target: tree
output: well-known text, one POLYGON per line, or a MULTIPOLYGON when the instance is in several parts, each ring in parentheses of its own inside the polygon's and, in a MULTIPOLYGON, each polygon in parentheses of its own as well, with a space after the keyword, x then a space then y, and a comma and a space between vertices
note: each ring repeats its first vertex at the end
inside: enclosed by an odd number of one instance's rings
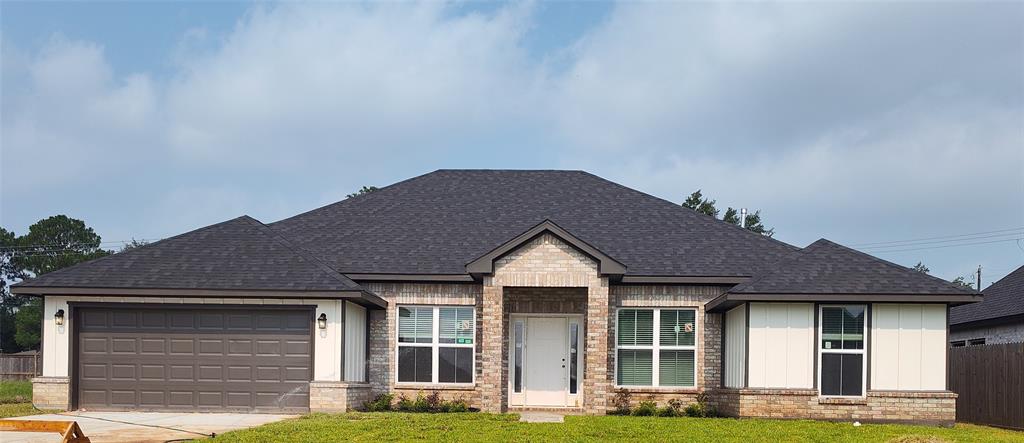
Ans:
POLYGON ((150 242, 143 240, 137 240, 133 237, 132 240, 126 243, 117 251, 118 253, 123 252, 143 246, 148 245, 150 242))
POLYGON ((24 278, 24 273, 13 261, 13 256, 17 250, 18 241, 14 232, 0 228, 0 353, 17 350, 20 348, 15 341, 16 330, 15 325, 15 315, 18 307, 25 300, 21 297, 16 297, 9 293, 9 282, 19 281, 24 278))
POLYGON ((19 253, 14 256, 15 263, 21 268, 37 276, 85 261, 108 255, 112 252, 100 249, 101 237, 81 220, 70 218, 64 215, 57 215, 42 220, 30 226, 28 233, 18 239, 19 253))
POLYGON ((976 289, 973 284, 969 282, 967 278, 963 276, 960 276, 953 280, 952 283, 965 289, 976 289))
POLYGON ((920 261, 910 269, 919 272, 926 274, 930 274, 930 269, 920 261))
POLYGON ((38 348, 42 319, 42 304, 40 299, 33 297, 17 297, 9 293, 5 282, 19 280, 29 276, 37 276, 79 263, 111 254, 111 252, 100 248, 102 238, 82 221, 61 214, 41 220, 30 226, 27 234, 16 238, 13 232, 5 230, 0 231, 0 246, 3 277, 3 302, 0 306, 0 344, 4 352, 16 352, 20 350, 38 348))
MULTIPOLYGON (((739 226, 744 226, 747 230, 770 237, 774 236, 774 228, 769 228, 765 227, 761 220, 760 210, 757 210, 752 213, 747 213, 745 219, 745 224, 741 224, 739 211, 729 206, 722 218, 723 221, 739 226)), ((703 196, 702 191, 698 189, 689 196, 682 204, 682 206, 692 209, 700 213, 717 218, 720 211, 715 207, 716 200, 712 200, 703 196)))
POLYGON ((371 192, 376 191, 380 189, 374 186, 363 186, 360 190, 355 193, 348 194, 345 198, 350 198, 360 196, 371 192))
POLYGON ((716 217, 720 211, 716 209, 715 205, 716 201, 705 198, 702 195, 702 191, 699 189, 693 193, 681 204, 684 206, 706 215, 716 217))

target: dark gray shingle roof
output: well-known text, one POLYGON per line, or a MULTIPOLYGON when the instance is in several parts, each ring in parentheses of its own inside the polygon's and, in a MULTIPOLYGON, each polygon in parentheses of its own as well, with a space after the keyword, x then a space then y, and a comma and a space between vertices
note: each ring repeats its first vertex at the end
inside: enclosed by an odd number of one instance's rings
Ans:
POLYGON ((247 215, 209 226, 147 245, 45 274, 17 285, 24 287, 156 288, 167 289, 277 290, 290 291, 327 291, 360 290, 359 285, 333 270, 307 253, 296 248, 268 227, 247 215))
POLYGON ((825 239, 821 239, 775 264, 771 269, 733 288, 729 293, 744 294, 872 294, 883 295, 890 294, 977 295, 976 291, 964 289, 942 279, 904 267, 840 245, 825 239))
POLYGON ((547 219, 627 266, 627 275, 662 276, 751 276, 798 248, 695 212, 672 202, 660 199, 581 171, 440 170, 270 224, 298 246, 305 248, 342 273, 435 274, 466 274, 466 264, 547 219))
POLYGON ((1017 269, 982 291, 984 298, 982 302, 952 308, 950 312, 950 325, 1024 314, 1024 265, 1017 269))

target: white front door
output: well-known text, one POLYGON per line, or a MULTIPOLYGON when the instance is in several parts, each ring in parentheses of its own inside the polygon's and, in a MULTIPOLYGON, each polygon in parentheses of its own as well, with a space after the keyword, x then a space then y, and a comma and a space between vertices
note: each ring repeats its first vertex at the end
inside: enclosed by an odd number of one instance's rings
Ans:
POLYGON ((527 321, 525 351, 525 403, 529 406, 567 406, 568 385, 567 354, 568 343, 567 339, 568 321, 566 317, 529 317, 527 321))

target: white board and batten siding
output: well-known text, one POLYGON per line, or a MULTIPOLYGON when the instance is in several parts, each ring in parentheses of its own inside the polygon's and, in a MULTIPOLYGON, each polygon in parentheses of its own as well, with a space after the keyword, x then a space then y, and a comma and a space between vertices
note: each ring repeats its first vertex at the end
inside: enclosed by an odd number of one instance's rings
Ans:
POLYGON ((344 380, 352 382, 367 382, 366 372, 367 316, 367 310, 363 307, 350 302, 346 302, 345 315, 345 339, 344 380))
POLYGON ((725 386, 729 388, 745 388, 746 366, 746 306, 742 304, 726 312, 725 351, 725 386))
POLYGON ((946 389, 946 340, 947 306, 940 304, 899 304, 877 303, 872 306, 871 342, 869 348, 871 355, 871 390, 941 391, 946 389))
POLYGON ((749 314, 749 376, 748 383, 750 388, 774 388, 809 389, 814 387, 814 303, 750 303, 749 314))

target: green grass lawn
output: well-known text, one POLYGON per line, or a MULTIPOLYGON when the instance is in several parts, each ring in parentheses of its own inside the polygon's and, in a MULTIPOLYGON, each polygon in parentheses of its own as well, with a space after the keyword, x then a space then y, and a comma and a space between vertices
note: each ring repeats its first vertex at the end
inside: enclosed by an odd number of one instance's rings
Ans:
POLYGON ((452 414, 352 413, 336 415, 315 414, 240 431, 218 435, 216 441, 243 442, 412 441, 541 441, 688 441, 711 442, 792 442, 815 441, 926 443, 939 442, 1024 442, 1024 433, 971 425, 958 425, 953 428, 899 425, 866 425, 855 427, 849 423, 834 423, 802 420, 712 419, 600 416, 567 416, 564 423, 521 423, 514 414, 499 415, 478 413, 452 414))
POLYGON ((32 386, 30 381, 0 381, 0 418, 30 415, 42 413, 31 405, 32 390, 32 386))

